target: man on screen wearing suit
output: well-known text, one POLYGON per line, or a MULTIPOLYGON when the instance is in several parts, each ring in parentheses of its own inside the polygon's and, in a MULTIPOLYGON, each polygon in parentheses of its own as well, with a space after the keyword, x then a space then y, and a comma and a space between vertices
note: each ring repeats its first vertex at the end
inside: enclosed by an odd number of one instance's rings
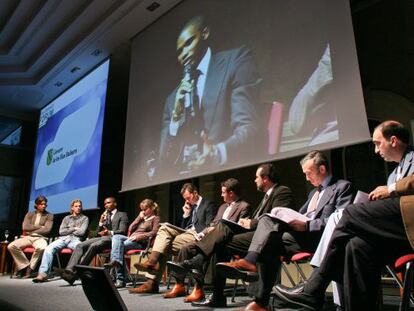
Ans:
MULTIPOLYGON (((371 196, 378 195, 384 192, 392 192, 395 187, 395 183, 399 180, 414 173, 414 150, 409 144, 409 131, 399 122, 392 120, 387 120, 378 125, 374 130, 372 140, 375 146, 375 153, 379 154, 386 162, 396 162, 398 165, 389 176, 387 182, 387 186, 380 186, 371 192, 371 196)), ((317 268, 320 266, 324 258, 331 238, 336 226, 339 222, 343 214, 343 210, 338 210, 330 216, 320 241, 311 261, 311 265, 317 268)), ((282 292, 287 292, 300 290, 304 286, 303 282, 294 288, 290 289, 282 285, 277 285, 278 290, 282 292)), ((334 301, 337 305, 341 305, 338 289, 337 290, 335 281, 333 285, 334 297, 334 301)))
MULTIPOLYGON (((208 234, 205 238, 195 244, 195 253, 193 258, 182 263, 183 267, 188 270, 202 271, 204 265, 215 252, 217 259, 223 261, 229 259, 230 254, 228 250, 235 254, 245 254, 249 246, 255 230, 259 221, 259 217, 264 214, 269 212, 275 206, 281 206, 290 208, 294 207, 292 192, 289 188, 280 184, 276 175, 276 169, 272 164, 266 163, 259 166, 256 171, 255 181, 258 191, 262 192, 265 194, 263 199, 254 212, 252 219, 243 218, 239 220, 239 228, 222 223, 218 224, 213 231, 208 234)), ((225 280, 213 274, 213 280, 215 287, 213 296, 211 298, 201 302, 193 302, 193 304, 198 306, 217 307, 226 306, 226 301, 224 295, 225 280)))
POLYGON ((126 213, 117 210, 117 203, 114 197, 109 197, 104 200, 105 211, 100 218, 97 233, 98 237, 92 238, 77 245, 64 271, 57 270, 58 272, 65 281, 72 285, 78 277, 77 275, 75 266, 78 264, 83 265, 89 265, 94 257, 105 249, 111 247, 111 238, 116 234, 121 234, 126 235, 128 227, 128 217, 126 213))
POLYGON ((329 173, 329 163, 327 158, 321 151, 310 151, 300 162, 305 178, 316 188, 309 194, 308 199, 298 212, 307 216, 307 221, 296 219, 287 224, 267 214, 261 217, 246 256, 242 259, 231 262, 216 264, 217 273, 223 276, 242 278, 248 273, 259 273, 259 280, 254 293, 255 299, 244 310, 268 310, 270 294, 280 267, 279 257, 283 256, 290 258, 294 254, 302 251, 313 252, 317 246, 328 218, 335 210, 342 209, 351 203, 353 194, 350 182, 337 178, 329 173))
MULTIPOLYGON (((220 206, 216 216, 211 224, 200 233, 201 237, 203 237, 213 231, 218 224, 224 219, 229 221, 238 222, 240 218, 247 218, 251 216, 251 208, 250 204, 240 198, 241 192, 241 187, 239 181, 234 178, 230 178, 221 183, 221 193, 224 203, 220 206)), ((185 295, 186 292, 184 282, 185 277, 188 272, 184 269, 181 269, 180 263, 192 257, 196 242, 194 242, 181 248, 177 258, 177 264, 174 262, 168 262, 170 270, 173 271, 172 276, 176 278, 176 283, 172 290, 164 295, 165 298, 176 298, 174 297, 185 295)), ((203 287, 204 271, 200 271, 200 276, 195 278, 196 284, 191 294, 184 299, 185 302, 191 302, 200 300, 204 298, 204 294, 203 287)))
POLYGON ((178 36, 177 45, 178 62, 182 65, 184 73, 183 78, 179 85, 168 97, 164 107, 159 155, 159 164, 164 164, 160 171, 171 169, 181 172, 185 172, 213 165, 221 165, 245 155, 247 151, 240 153, 240 146, 244 145, 248 151, 248 144, 252 142, 258 132, 257 112, 255 107, 258 103, 260 79, 253 61, 251 52, 245 47, 214 53, 208 45, 210 30, 202 16, 196 16, 186 23, 178 36))
POLYGON ((192 183, 185 183, 180 191, 185 203, 182 208, 183 212, 183 218, 181 228, 178 228, 169 224, 162 224, 159 229, 152 248, 151 254, 147 262, 134 264, 138 270, 149 272, 146 275, 147 281, 140 286, 129 290, 130 293, 159 293, 159 283, 166 264, 167 257, 173 254, 177 254, 183 246, 196 240, 196 238, 201 238, 200 233, 210 224, 217 212, 217 208, 214 203, 202 197, 198 192, 197 188, 192 183))
POLYGON ((379 310, 377 305, 380 292, 382 267, 386 264, 393 263, 399 257, 413 252, 414 244, 414 176, 413 174, 396 182, 395 190, 393 192, 383 191, 371 194, 369 202, 351 205, 346 208, 333 234, 326 253, 320 267, 314 271, 302 290, 298 292, 282 292, 276 290, 276 295, 291 307, 304 307, 311 310, 321 310, 324 302, 325 291, 332 279, 342 285, 343 291, 343 306, 346 311, 367 310, 379 310))

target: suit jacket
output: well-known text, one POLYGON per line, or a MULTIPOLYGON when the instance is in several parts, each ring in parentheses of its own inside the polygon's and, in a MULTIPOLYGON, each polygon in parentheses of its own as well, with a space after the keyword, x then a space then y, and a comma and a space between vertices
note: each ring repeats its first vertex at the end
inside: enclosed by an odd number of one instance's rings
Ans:
MULTIPOLYGON (((319 201, 316 209, 314 218, 308 222, 308 231, 312 232, 321 231, 325 228, 326 223, 329 217, 335 210, 339 210, 344 208, 352 203, 353 195, 351 184, 349 181, 338 179, 335 177, 333 175, 328 185, 324 190, 323 194, 319 201)), ((316 188, 309 193, 308 199, 304 205, 300 208, 299 213, 306 214, 308 206, 316 190, 316 188)))
MULTIPOLYGON (((408 146, 405 154, 402 160, 401 160, 403 164, 402 171, 402 177, 405 177, 410 175, 414 173, 414 151, 412 146, 408 146)), ((397 174, 397 168, 399 167, 396 167, 389 176, 387 182, 388 186, 389 185, 396 182, 397 174)))
POLYGON ((401 196, 400 199, 400 205, 401 213, 407 237, 413 249, 414 249, 414 174, 409 176, 402 179, 396 183, 396 190, 397 194, 401 196))
MULTIPOLYGON (((212 54, 206 78, 201 104, 203 116, 203 125, 209 141, 213 144, 223 143, 227 151, 228 161, 232 161, 235 156, 246 158, 246 153, 238 153, 240 145, 252 142, 258 133, 258 118, 257 107, 261 80, 258 76, 257 70, 254 64, 250 50, 245 47, 212 54)), ((161 162, 169 166, 175 161, 184 145, 180 140, 179 134, 175 137, 169 136, 169 127, 175 103, 176 89, 167 98, 164 108, 159 154, 161 162)))
MULTIPOLYGON (((126 235, 127 234, 128 226, 128 217, 126 213, 124 212, 120 212, 118 209, 117 211, 113 217, 111 223, 111 230, 113 233, 113 235, 118 234, 126 235)), ((97 232, 103 231, 103 227, 99 226, 99 223, 97 232)))
MULTIPOLYGON (((248 203, 242 200, 238 200, 233 204, 232 209, 231 209, 227 219, 231 221, 236 222, 241 218, 247 218, 251 216, 252 212, 251 205, 248 203)), ((210 225, 210 226, 214 226, 218 224, 223 217, 223 215, 229 204, 225 203, 220 206, 218 211, 214 219, 210 225)))
POLYGON ((39 225, 35 225, 36 215, 36 211, 31 211, 33 212, 28 212, 25 216, 23 223, 22 228, 26 235, 43 236, 48 236, 52 228, 53 224, 53 221, 54 215, 46 211, 42 214, 40 220, 39 225))
POLYGON ((256 229, 260 216, 266 213, 269 213, 273 207, 285 207, 295 209, 294 199, 293 198, 292 191, 287 187, 279 184, 275 184, 272 191, 269 196, 265 201, 260 203, 253 214, 253 218, 251 221, 251 229, 256 229))
MULTIPOLYGON (((202 198, 202 199, 199 206, 198 206, 196 215, 197 215, 195 222, 193 224, 197 233, 199 233, 209 226, 217 212, 217 208, 215 204, 211 201, 208 200, 204 198, 202 198)), ((192 222, 192 213, 190 217, 183 218, 181 226, 183 228, 187 228, 192 222)))

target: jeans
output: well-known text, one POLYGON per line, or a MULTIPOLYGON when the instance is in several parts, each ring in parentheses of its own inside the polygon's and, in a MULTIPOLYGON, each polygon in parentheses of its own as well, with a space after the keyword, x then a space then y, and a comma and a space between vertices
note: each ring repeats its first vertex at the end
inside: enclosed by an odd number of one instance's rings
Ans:
POLYGON ((129 240, 127 236, 116 234, 112 238, 111 261, 117 261, 120 265, 116 269, 116 276, 117 280, 124 281, 124 252, 131 249, 140 249, 144 248, 146 243, 133 241, 129 240))
POLYGON ((80 239, 78 237, 72 236, 63 236, 65 237, 60 237, 56 240, 48 245, 45 249, 42 258, 41 264, 39 269, 39 273, 47 274, 50 270, 53 261, 53 257, 55 253, 62 249, 66 247, 71 249, 75 249, 76 245, 80 243, 80 239))

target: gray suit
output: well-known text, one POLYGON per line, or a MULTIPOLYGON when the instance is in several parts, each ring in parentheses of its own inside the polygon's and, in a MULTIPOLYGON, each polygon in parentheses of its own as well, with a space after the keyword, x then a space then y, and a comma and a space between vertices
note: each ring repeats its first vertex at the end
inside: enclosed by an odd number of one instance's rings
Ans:
MULTIPOLYGON (((252 143, 258 132, 258 115, 256 107, 258 103, 260 80, 250 52, 245 46, 237 49, 212 54, 206 78, 201 104, 202 119, 200 121, 209 141, 213 144, 223 143, 226 147, 229 162, 238 157, 246 158, 247 154, 238 152, 240 145, 252 143)), ((160 163, 166 165, 160 169, 171 169, 171 164, 176 162, 180 156, 185 142, 180 132, 174 137, 169 134, 169 127, 175 103, 176 89, 167 98, 164 109, 159 155, 160 163)))
MULTIPOLYGON (((92 238, 81 243, 77 245, 66 267, 67 270, 74 270, 75 265, 79 264, 84 265, 89 265, 92 260, 94 256, 101 252, 107 248, 111 248, 111 242, 112 236, 108 236, 98 237, 92 238)), ((113 233, 113 235, 117 234, 121 234, 126 235, 128 228, 128 215, 124 212, 117 211, 113 217, 111 221, 111 228, 109 228, 113 233)), ((97 232, 101 231, 104 228, 98 227, 97 232)))
MULTIPOLYGON (((249 248, 249 252, 255 252, 260 254, 258 262, 259 278, 258 285, 255 289, 254 294, 257 302, 264 306, 268 304, 270 292, 274 284, 279 266, 277 258, 281 256, 289 257, 295 253, 303 251, 308 251, 313 252, 317 246, 322 233, 329 216, 337 209, 342 209, 351 204, 353 195, 351 184, 350 182, 333 177, 325 189, 318 203, 313 219, 309 221, 307 231, 293 231, 284 223, 265 215, 261 217, 257 228, 249 248)), ((298 211, 304 215, 316 189, 309 193, 307 202, 298 211)))

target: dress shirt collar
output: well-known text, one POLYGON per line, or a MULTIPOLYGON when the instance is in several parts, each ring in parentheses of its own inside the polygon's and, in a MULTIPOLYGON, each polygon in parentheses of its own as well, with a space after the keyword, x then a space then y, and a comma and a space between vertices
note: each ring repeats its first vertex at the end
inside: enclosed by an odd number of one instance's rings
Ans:
POLYGON ((320 185, 321 187, 321 191, 323 191, 329 184, 332 178, 332 175, 330 174, 326 177, 325 178, 320 185))

